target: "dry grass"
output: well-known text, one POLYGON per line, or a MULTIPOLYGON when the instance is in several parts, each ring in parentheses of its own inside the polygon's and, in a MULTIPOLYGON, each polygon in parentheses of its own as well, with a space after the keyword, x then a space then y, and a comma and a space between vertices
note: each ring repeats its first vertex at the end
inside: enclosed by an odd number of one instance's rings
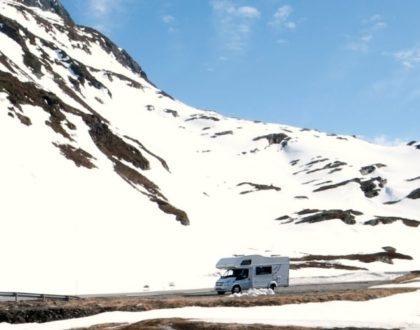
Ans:
POLYGON ((411 272, 407 274, 394 279, 394 283, 400 284, 410 282, 416 279, 419 280, 420 280, 420 270, 418 271, 411 271, 411 272))
MULTIPOLYGON (((130 325, 124 324, 104 324, 82 329, 72 329, 75 330, 367 330, 366 328, 357 328, 353 327, 339 328, 313 328, 293 326, 275 326, 260 324, 234 324, 212 323, 201 322, 175 318, 173 319, 157 319, 144 321, 130 325)), ((371 328, 369 330, 383 330, 385 329, 371 328)))
POLYGON ((0 303, 0 322, 16 323, 37 322, 46 322, 87 316, 110 311, 143 311, 168 308, 177 308, 190 306, 209 307, 241 307, 264 306, 274 306, 315 302, 338 301, 363 301, 390 296, 395 294, 415 291, 415 289, 405 288, 388 288, 384 289, 368 289, 325 292, 317 292, 301 294, 279 294, 272 296, 264 296, 252 297, 246 296, 240 297, 220 296, 198 297, 168 296, 158 297, 101 298, 95 298, 67 301, 28 301, 0 303))

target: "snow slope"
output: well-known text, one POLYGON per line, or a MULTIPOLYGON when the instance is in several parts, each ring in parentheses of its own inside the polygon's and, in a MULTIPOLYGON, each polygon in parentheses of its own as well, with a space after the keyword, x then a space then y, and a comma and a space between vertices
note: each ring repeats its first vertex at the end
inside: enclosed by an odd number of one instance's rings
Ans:
POLYGON ((22 291, 79 294, 83 293, 155 290, 213 286, 217 273, 214 266, 218 258, 235 254, 278 254, 292 256, 292 277, 340 274, 347 271, 379 272, 420 269, 419 233, 420 142, 394 147, 375 145, 351 136, 343 136, 278 124, 254 122, 222 116, 216 112, 192 108, 173 98, 152 84, 140 66, 126 53, 104 36, 90 28, 77 26, 50 11, 24 5, 26 1, 0 0, 0 148, 3 160, 0 173, 0 220, 3 236, 0 242, 4 267, 0 275, 0 291, 22 291))

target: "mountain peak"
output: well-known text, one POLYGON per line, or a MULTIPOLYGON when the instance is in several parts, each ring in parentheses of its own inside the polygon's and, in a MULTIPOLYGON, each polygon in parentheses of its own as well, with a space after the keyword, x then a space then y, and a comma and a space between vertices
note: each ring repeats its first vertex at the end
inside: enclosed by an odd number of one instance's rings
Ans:
POLYGON ((41 9, 49 11, 55 13, 61 17, 63 18, 66 23, 74 24, 74 22, 71 17, 70 15, 61 3, 60 0, 19 0, 17 1, 21 3, 28 6, 41 8, 41 9))

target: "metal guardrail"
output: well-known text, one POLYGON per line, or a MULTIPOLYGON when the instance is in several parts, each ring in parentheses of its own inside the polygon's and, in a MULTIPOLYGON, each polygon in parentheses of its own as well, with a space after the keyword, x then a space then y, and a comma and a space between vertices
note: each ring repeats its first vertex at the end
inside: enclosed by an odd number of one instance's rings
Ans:
POLYGON ((0 297, 8 297, 13 298, 17 302, 20 298, 44 300, 50 299, 53 300, 65 300, 69 301, 70 300, 81 299, 80 297, 76 296, 67 295, 45 294, 28 293, 20 292, 0 292, 0 297))

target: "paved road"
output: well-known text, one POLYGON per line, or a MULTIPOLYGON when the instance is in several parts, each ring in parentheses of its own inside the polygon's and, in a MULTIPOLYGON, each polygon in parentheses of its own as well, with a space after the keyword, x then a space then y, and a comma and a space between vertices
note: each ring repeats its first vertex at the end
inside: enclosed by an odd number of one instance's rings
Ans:
MULTIPOLYGON (((378 285, 387 284, 391 283, 391 281, 363 281, 361 282, 326 283, 321 283, 298 285, 294 285, 284 288, 282 287, 276 288, 276 294, 299 294, 315 292, 324 292, 333 291, 352 290, 363 289, 378 285)), ((98 298, 102 297, 111 298, 138 297, 157 297, 178 296, 189 297, 212 296, 218 295, 212 288, 206 288, 204 289, 182 290, 159 291, 143 292, 121 293, 105 294, 81 295, 78 297, 85 298, 98 298)), ((0 301, 14 301, 15 297, 5 297, 0 295, 0 301)), ((19 297, 19 300, 24 300, 33 299, 35 298, 23 297, 19 297)))
MULTIPOLYGON (((316 292, 324 292, 333 291, 352 290, 363 289, 378 285, 388 284, 392 281, 364 281, 360 282, 331 283, 295 285, 284 288, 282 287, 276 288, 276 294, 296 294, 316 292)), ((145 297, 174 296, 192 297, 207 296, 213 296, 218 294, 211 288, 204 288, 206 289, 182 290, 161 291, 143 292, 121 293, 113 294, 91 295, 82 295, 81 298, 108 297, 113 298, 124 297, 145 297)))

